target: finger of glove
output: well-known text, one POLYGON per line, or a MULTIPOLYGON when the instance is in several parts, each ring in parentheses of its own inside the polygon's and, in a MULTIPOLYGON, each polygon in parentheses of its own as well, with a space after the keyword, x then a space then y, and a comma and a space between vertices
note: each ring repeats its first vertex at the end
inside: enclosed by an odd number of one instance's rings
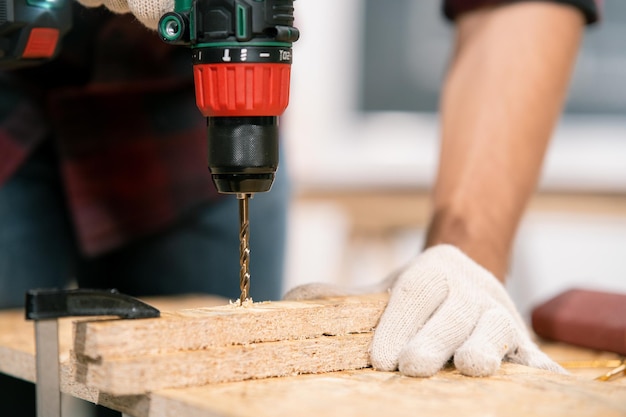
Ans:
POLYGON ((392 291, 388 304, 375 331, 370 352, 370 357, 373 367, 380 370, 392 371, 398 368, 400 353, 406 345, 415 335, 427 320, 446 298, 448 291, 448 286, 445 278, 431 270, 424 270, 418 267, 408 269, 398 280, 392 291))
MULTIPOLYGON (((174 7, 174 0, 130 0, 128 4, 131 12, 137 19, 147 27, 151 29, 157 29, 160 17, 166 13, 173 11, 174 7)), ((118 1, 126 1, 124 0, 115 0, 118 1)))
POLYGON ((506 357, 510 362, 545 370, 561 374, 569 374, 565 369, 555 362, 547 355, 543 352, 532 342, 528 336, 527 337, 523 344, 512 352, 506 355, 506 357))
POLYGON ((502 307, 498 306, 487 310, 481 315, 475 328, 472 333, 459 349, 454 353, 454 362, 456 367, 462 374, 477 377, 492 375, 497 371, 504 356, 510 351, 515 348, 520 337, 517 333, 519 329, 515 326, 509 313, 502 307))
POLYGON ((420 377, 432 376, 441 369, 468 337, 474 328, 479 317, 479 306, 473 304, 471 299, 462 298, 453 290, 448 298, 409 342, 400 353, 398 370, 404 375, 420 377))

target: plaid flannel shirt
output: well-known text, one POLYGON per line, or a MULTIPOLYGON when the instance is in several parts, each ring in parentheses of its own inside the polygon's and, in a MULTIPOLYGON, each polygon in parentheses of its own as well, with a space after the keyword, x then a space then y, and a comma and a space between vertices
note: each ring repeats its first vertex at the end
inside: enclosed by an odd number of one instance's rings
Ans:
MULTIPOLYGON (((163 44, 154 33, 142 27, 130 15, 114 15, 102 9, 87 9, 77 6, 74 10, 74 29, 64 40, 64 49, 57 59, 39 67, 0 74, 0 185, 12 175, 42 140, 54 140, 59 151, 60 165, 68 202, 81 248, 88 255, 98 254, 165 227, 200 205, 218 199, 206 167, 206 122, 195 106, 191 64, 188 49, 163 44)), ((512 2, 517 0, 446 0, 443 5, 444 14, 450 19, 477 7, 512 2)), ((598 5, 592 0, 553 0, 579 7, 590 24, 598 18, 598 5)))
POLYGON ((164 228, 201 205, 219 198, 212 184, 206 164, 206 121, 195 106, 191 61, 188 48, 165 45, 155 33, 144 28, 130 15, 115 15, 102 8, 90 10, 77 5, 74 9, 74 29, 64 40, 64 49, 57 59, 44 65, 3 74, 0 79, 0 185, 24 162, 30 152, 43 140, 54 140, 57 146, 66 196, 82 251, 91 256, 117 247, 136 238, 164 228))

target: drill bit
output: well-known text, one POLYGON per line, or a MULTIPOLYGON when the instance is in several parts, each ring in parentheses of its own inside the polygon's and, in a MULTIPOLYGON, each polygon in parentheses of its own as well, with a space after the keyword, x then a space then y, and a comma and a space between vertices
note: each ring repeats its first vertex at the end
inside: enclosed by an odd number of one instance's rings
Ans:
POLYGON ((240 243, 240 288, 241 292, 240 299, 240 305, 249 298, 250 275, 249 268, 250 255, 249 240, 249 223, 248 204, 251 194, 241 193, 236 195, 239 202, 239 209, 240 231, 239 235, 240 243))

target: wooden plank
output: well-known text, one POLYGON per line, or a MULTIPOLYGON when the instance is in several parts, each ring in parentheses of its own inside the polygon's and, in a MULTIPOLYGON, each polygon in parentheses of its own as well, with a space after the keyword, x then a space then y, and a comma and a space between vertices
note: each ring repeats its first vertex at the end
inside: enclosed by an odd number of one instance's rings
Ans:
POLYGON ((134 395, 165 388, 181 387, 261 378, 362 368, 369 366, 368 350, 373 330, 387 302, 388 294, 379 294, 314 301, 257 303, 243 307, 231 305, 166 313, 159 319, 139 320, 81 321, 76 324, 75 351, 72 357, 77 380, 101 391, 116 395, 134 395))
POLYGON ((487 378, 473 378, 460 375, 456 370, 449 368, 430 378, 411 378, 388 372, 380 372, 367 369, 324 374, 250 381, 161 391, 151 399, 155 417, 205 416, 258 417, 324 416, 329 417, 397 417, 415 415, 426 417, 444 417, 461 416, 470 417, 499 416, 522 417, 536 416, 545 417, 609 417, 626 416, 626 388, 592 381, 587 381, 513 364, 503 364, 502 369, 494 376, 487 378))
MULTIPOLYGON (((35 352, 34 333, 33 322, 25 320, 25 312, 19 308, 10 310, 0 310, 0 372, 31 382, 35 382, 35 365, 33 360, 35 352)), ((189 295, 191 296, 167 297, 154 297, 146 301, 160 309, 189 309, 199 306, 212 306, 223 305, 229 301, 221 297, 189 295)), ((69 361, 70 349, 73 344, 73 327, 80 321, 89 321, 95 318, 64 318, 59 320, 59 339, 60 361, 65 364, 69 361)))
POLYGON ((376 294, 353 297, 342 297, 334 299, 292 302, 285 301, 256 303, 245 307, 230 305, 191 309, 174 312, 163 312, 161 318, 141 320, 111 320, 81 321, 76 323, 74 350, 77 356, 97 360, 101 358, 126 357, 169 353, 183 351, 205 349, 212 346, 224 346, 282 340, 290 340, 317 337, 323 335, 343 335, 353 333, 371 332, 387 304, 388 294, 376 294))
POLYGON ((372 333, 338 336, 323 336, 315 338, 214 347, 196 351, 185 351, 161 355, 147 355, 134 357, 106 358, 92 362, 81 360, 75 362, 77 381, 114 395, 134 395, 166 388, 204 385, 207 384, 314 373, 322 373, 340 370, 365 368, 369 366, 368 348, 371 341, 372 333))
MULTIPOLYGON (((30 382, 36 382, 34 330, 33 322, 24 320, 24 310, 0 310, 0 372, 30 382)), ((61 379, 61 388, 62 392, 87 401, 103 405, 136 417, 150 417, 150 398, 146 396, 113 396, 79 382, 74 378, 75 372, 70 362, 70 348, 73 343, 73 329, 75 318, 65 318, 59 320, 59 340, 61 379)), ((202 296, 193 295, 170 298, 153 298, 145 300, 160 309, 169 309, 173 310, 201 306, 222 305, 228 301, 223 298, 212 296, 202 296)))
MULTIPOLYGON (((559 342, 547 341, 540 341, 539 345, 544 353, 545 353, 571 372, 576 375, 591 380, 603 375, 617 367, 624 358, 616 353, 588 349, 559 342)), ((620 385, 626 388, 626 374, 624 377, 615 379, 611 381, 611 385, 620 385)))

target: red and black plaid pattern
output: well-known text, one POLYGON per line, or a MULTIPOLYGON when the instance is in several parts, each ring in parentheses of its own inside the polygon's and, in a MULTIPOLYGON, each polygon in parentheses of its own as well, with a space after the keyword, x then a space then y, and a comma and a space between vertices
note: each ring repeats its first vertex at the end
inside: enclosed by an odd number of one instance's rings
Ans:
POLYGON ((63 54, 50 64, 9 74, 2 92, 0 108, 0 182, 8 178, 45 136, 56 140, 69 205, 82 249, 87 254, 98 254, 169 225, 204 203, 219 198, 211 182, 206 163, 206 121, 195 106, 191 61, 188 49, 165 45, 155 33, 144 28, 129 15, 114 15, 102 9, 91 10, 75 7, 75 29, 65 40, 63 54))
POLYGON ((117 246, 139 235, 143 235, 168 225, 200 203, 216 197, 206 165, 206 123, 196 108, 192 89, 180 86, 135 83, 124 88, 100 87, 65 91, 51 97, 53 119, 58 123, 59 147, 69 203, 84 251, 94 253, 117 246))

